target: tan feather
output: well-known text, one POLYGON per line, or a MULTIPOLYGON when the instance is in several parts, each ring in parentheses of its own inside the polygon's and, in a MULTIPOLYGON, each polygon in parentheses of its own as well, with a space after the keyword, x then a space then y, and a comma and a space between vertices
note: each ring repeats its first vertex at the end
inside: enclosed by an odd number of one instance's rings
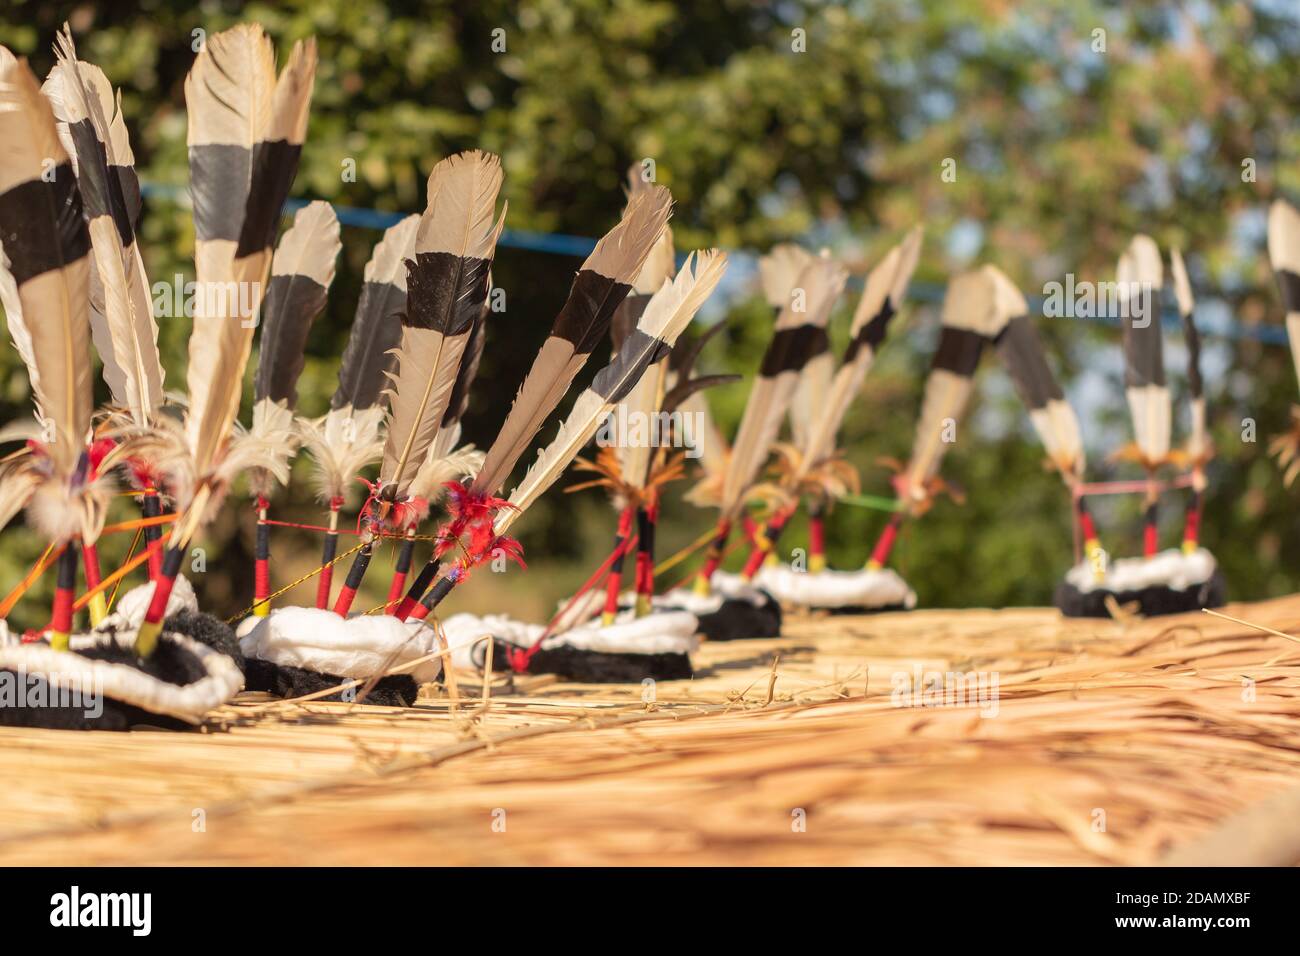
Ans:
POLYGON ((775 245, 766 255, 759 258, 759 278, 765 301, 774 308, 783 309, 789 304, 791 291, 797 284, 801 274, 818 257, 793 242, 775 245))
MULTIPOLYGON (((259 26, 242 25, 208 38, 186 80, 190 148, 215 145, 234 146, 253 151, 259 142, 280 139, 301 143, 316 65, 315 41, 295 44, 283 73, 276 79, 273 46, 259 26)), ((211 470, 235 420, 257 314, 270 266, 270 245, 236 258, 238 243, 227 238, 199 242, 196 247, 196 272, 201 293, 189 345, 189 406, 187 434, 199 477, 211 470), (222 290, 235 290, 237 295, 220 295, 222 290)))
MULTIPOLYGON (((937 475, 944 455, 956 437, 956 425, 963 415, 972 390, 972 379, 944 368, 934 368, 928 377, 914 439, 912 455, 903 473, 904 486, 903 495, 918 504, 928 497, 927 484, 937 475)), ((991 276, 983 269, 955 275, 949 283, 943 306, 943 325, 948 328, 975 332, 992 338, 1006 322, 996 308, 997 290, 991 276)))
POLYGON ((440 500, 447 490, 443 486, 450 481, 461 481, 474 474, 481 468, 484 453, 470 443, 445 453, 434 455, 435 447, 431 444, 429 452, 408 489, 412 498, 420 498, 432 503, 440 500))
POLYGON ((665 283, 648 304, 636 328, 643 336, 629 339, 614 360, 578 398, 571 413, 561 425, 554 441, 544 449, 509 499, 511 506, 499 513, 494 525, 497 534, 504 534, 516 519, 555 481, 592 437, 615 403, 605 396, 616 396, 627 391, 645 371, 655 352, 672 346, 719 282, 726 268, 727 256, 718 250, 708 250, 689 257, 675 280, 665 283))
MULTIPOLYGON (((1268 248, 1271 264, 1280 281, 1284 275, 1293 276, 1290 294, 1300 298, 1300 214, 1295 207, 1278 198, 1271 205, 1268 218, 1268 248)), ((1283 302, 1286 309, 1285 322, 1297 377, 1300 380, 1300 301, 1283 302)))
MULTIPOLYGON (((84 256, 25 280, 16 290, 21 314, 7 316, 11 329, 19 328, 14 340, 31 344, 31 357, 40 371, 33 385, 37 405, 53 429, 48 451, 59 475, 68 477, 75 468, 90 427, 92 400, 88 298, 89 259, 84 256)), ((29 181, 42 181, 51 160, 56 168, 71 161, 59 140, 50 104, 41 94, 35 78, 25 60, 10 60, 0 75, 0 193, 29 181)), ((51 235, 58 235, 58 230, 51 226, 51 235)))
MULTIPOLYGON (((390 413, 381 479, 403 497, 416 470, 413 464, 423 460, 437 432, 452 391, 470 332, 470 325, 449 335, 437 328, 423 328, 410 323, 404 322, 397 374, 391 376, 390 413)), ((505 210, 495 219, 496 199, 503 179, 498 157, 474 150, 441 161, 431 174, 428 186, 428 204, 416 234, 415 255, 441 253, 490 263, 504 220, 505 210)), ((451 278, 454 293, 463 297, 473 293, 479 296, 476 313, 487 290, 483 282, 462 290, 463 278, 459 273, 451 278)))
MULTIPOLYGON (((653 294, 661 287, 664 280, 673 278, 676 268, 674 242, 671 226, 665 226, 663 233, 648 253, 645 262, 632 285, 633 292, 640 294, 653 294)), ((628 185, 627 192, 629 203, 639 197, 648 195, 655 189, 653 181, 646 179, 642 165, 638 163, 629 168, 627 176, 628 185)))
MULTIPOLYGON (((94 266, 90 272, 91 336, 104 363, 104 375, 116 403, 129 411, 137 424, 144 425, 163 400, 163 372, 157 346, 158 331, 149 294, 150 287, 134 234, 125 246, 112 217, 102 214, 89 220, 94 266)), ((80 180, 98 183, 96 190, 108 202, 110 193, 121 196, 117 167, 132 168, 134 161, 121 112, 110 83, 98 67, 77 60, 70 33, 65 28, 56 45, 57 63, 41 90, 53 105, 61 140, 72 159, 80 180), (88 121, 104 154, 92 156, 83 166, 68 125, 88 121)))
POLYGON ((615 307, 625 291, 619 292, 617 301, 609 299, 619 287, 629 286, 641 270, 650 251, 664 231, 671 212, 672 198, 666 188, 659 186, 631 197, 619 223, 599 241, 575 277, 574 289, 581 292, 576 300, 573 290, 557 321, 578 321, 577 337, 586 345, 586 351, 576 349, 574 342, 552 330, 525 378, 501 429, 487 453, 483 467, 473 482, 473 490, 480 494, 493 494, 502 486, 543 422, 565 394, 599 339, 603 338, 615 307), (604 299, 592 303, 581 284, 591 277, 604 281, 604 299))
MULTIPOLYGON (((773 377, 761 375, 755 381, 732 449, 722 495, 722 509, 725 516, 733 516, 743 504, 745 490, 754 480, 776 437, 793 395, 799 377, 798 370, 785 370, 773 377)), ((797 277, 797 288, 803 291, 803 303, 787 289, 784 303, 776 324, 776 333, 802 326, 824 328, 835 301, 839 296, 847 279, 847 272, 839 264, 828 258, 812 258, 797 277)))
POLYGON ((39 368, 35 360, 34 347, 23 314, 22 305, 15 278, 10 269, 11 264, 0 242, 0 305, 5 311, 7 324, 14 345, 28 372, 30 386, 37 418, 43 420, 45 416, 40 403, 41 388, 39 378, 39 368))

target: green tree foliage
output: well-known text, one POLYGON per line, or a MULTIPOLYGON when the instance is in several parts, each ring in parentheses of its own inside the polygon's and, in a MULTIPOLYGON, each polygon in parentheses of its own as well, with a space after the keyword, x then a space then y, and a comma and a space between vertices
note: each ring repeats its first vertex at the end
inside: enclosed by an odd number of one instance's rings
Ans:
MULTIPOLYGON (((1119 250, 1138 229, 1186 250, 1201 300, 1220 299, 1216 318, 1241 327, 1276 323, 1280 312, 1263 252, 1262 212, 1273 195, 1298 195, 1300 18, 1284 0, 1220 3, 954 0, 945 4, 623 0, 528 0, 524 3, 304 0, 270 3, 57 3, 11 0, 0 13, 0 40, 46 73, 55 29, 69 18, 82 52, 120 86, 143 180, 182 188, 186 181, 183 81, 197 36, 248 18, 263 23, 283 51, 294 39, 316 34, 321 58, 309 137, 294 195, 405 213, 422 208, 425 176, 440 157, 474 145, 502 154, 511 228, 597 236, 616 218, 623 169, 647 157, 678 200, 674 225, 681 250, 709 244, 761 252, 782 239, 829 245, 862 272, 905 228, 923 219, 928 235, 917 286, 936 289, 955 268, 995 261, 1032 295, 1070 271, 1086 279, 1110 279, 1119 250)), ((980 397, 944 467, 969 496, 964 506, 943 502, 905 533, 897 558, 926 604, 1043 603, 1071 557, 1065 494, 1050 474, 999 369, 985 369, 980 397)), ((1297 386, 1284 348, 1209 336, 1216 363, 1208 388, 1218 449, 1204 536, 1226 566, 1235 595, 1253 597, 1293 590, 1300 564, 1293 501, 1265 453, 1268 438, 1284 428, 1297 386), (1257 441, 1242 441, 1243 418, 1257 422, 1257 441)), ((563 296, 577 259, 504 248, 494 270, 508 309, 495 318, 466 433, 481 443, 490 437, 563 296)), ((878 456, 906 457, 937 318, 932 296, 911 310, 847 422, 843 440, 869 492, 888 488, 878 456)), ((612 537, 613 514, 591 493, 571 498, 555 493, 521 526, 533 570, 502 585, 486 572, 462 600, 480 607, 525 589, 537 614, 596 565, 612 537)), ((1133 476, 1103 454, 1127 438, 1114 327, 1080 320, 1044 319, 1039 322, 1067 382, 1092 376, 1076 397, 1096 449, 1091 477, 1133 476)), ((300 395, 307 414, 326 408, 374 231, 349 227, 330 307, 312 334, 300 395)), ((209 537, 209 573, 195 576, 212 605, 234 610, 246 603, 251 516, 237 496, 209 537)), ((192 277, 193 230, 183 206, 162 195, 148 200, 143 228, 146 263, 153 281, 192 277)), ((729 302, 729 330, 706 357, 714 368, 751 373, 771 325, 770 310, 744 295, 729 302)), ((831 524, 832 561, 848 567, 862 561, 883 516, 844 506, 831 524)), ((0 411, 8 419, 27 412, 27 384, 13 348, 3 349, 0 411)), ((665 512, 664 551, 692 539, 712 517, 671 498, 665 512)), ((4 534, 0 584, 17 580, 42 547, 18 526, 4 534)), ((187 320, 159 320, 169 387, 183 388, 187 320)), ((1103 508, 1105 531, 1116 553, 1137 547, 1136 508, 1120 502, 1103 508)), ((315 540, 276 531, 280 580, 310 568, 315 540)), ((278 514, 311 520, 318 514, 300 468, 294 487, 275 503, 278 514)), ((712 396, 721 422, 734 429, 749 385, 740 383, 712 396)), ((40 589, 16 619, 40 624, 40 589)), ((1182 515, 1172 496, 1164 509, 1171 542, 1182 515)), ((847 296, 833 323, 840 342, 853 304, 847 296)), ((1169 358, 1178 398, 1183 384, 1174 349, 1169 358)), ((105 542, 108 559, 126 542, 105 542)))

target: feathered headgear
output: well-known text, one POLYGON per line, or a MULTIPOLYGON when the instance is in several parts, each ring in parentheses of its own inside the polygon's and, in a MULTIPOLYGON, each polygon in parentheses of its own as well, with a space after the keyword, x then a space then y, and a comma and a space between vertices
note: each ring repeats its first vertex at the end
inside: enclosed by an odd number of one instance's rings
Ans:
POLYGON ((671 196, 665 187, 656 186, 631 198, 619 223, 599 241, 578 272, 568 297, 522 384, 514 402, 469 491, 473 495, 490 497, 500 489, 545 419, 558 404, 594 348, 606 334, 613 315, 666 227, 671 210, 671 196))
POLYGON ((231 444, 244 373, 271 268, 272 248, 281 210, 296 171, 306 126, 316 63, 315 40, 297 42, 277 80, 272 43, 259 26, 245 24, 211 36, 201 49, 186 80, 190 174, 196 236, 197 291, 188 365, 189 404, 182 427, 168 426, 162 436, 147 436, 127 444, 157 458, 170 490, 187 515, 173 530, 173 544, 183 544, 218 506, 235 475, 261 463, 262 449, 253 443, 231 444))
POLYGON ((929 504, 942 459, 952 443, 956 424, 965 411, 972 389, 973 377, 985 346, 995 341, 1009 318, 1008 310, 999 307, 997 284, 986 268, 956 275, 950 280, 943 304, 941 334, 926 383, 911 456, 898 478, 899 496, 913 511, 923 510, 929 504))
POLYGON ((407 263, 408 307, 402 317, 403 331, 395 374, 390 374, 388 433, 380 474, 380 499, 393 505, 408 497, 409 487, 437 434, 449 405, 463 357, 486 300, 492 259, 506 212, 496 215, 496 201, 503 177, 497 156, 473 150, 441 161, 428 179, 428 205, 417 230, 413 260, 407 263))
POLYGON ((720 504, 724 522, 734 517, 743 505, 746 496, 769 453, 802 375, 811 360, 822 363, 824 373, 831 370, 826 323, 847 279, 847 271, 828 256, 815 257, 788 247, 778 247, 763 265, 763 286, 770 303, 780 307, 774 334, 765 353, 732 448, 723 485, 720 504), (784 294, 777 292, 786 282, 784 294))

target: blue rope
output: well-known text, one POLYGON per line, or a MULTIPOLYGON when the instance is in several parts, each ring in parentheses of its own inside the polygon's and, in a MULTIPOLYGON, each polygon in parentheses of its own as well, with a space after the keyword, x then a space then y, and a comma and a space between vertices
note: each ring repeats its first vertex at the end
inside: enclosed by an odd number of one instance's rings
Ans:
MULTIPOLYGON (((500 237, 498 245, 528 251, 584 258, 595 248, 596 240, 586 237, 560 233, 545 233, 522 230, 504 229, 500 237)), ((367 229, 384 230, 394 226, 409 214, 345 206, 334 206, 340 224, 367 229)), ((1202 335, 1239 340, 1254 340, 1268 345, 1285 346, 1289 343, 1286 331, 1282 326, 1249 326, 1231 325, 1225 330, 1203 330, 1202 335)), ((185 202, 187 190, 180 186, 141 182, 141 194, 185 202)), ((913 282, 909 288, 908 297, 922 302, 941 303, 945 292, 943 286, 913 282)), ((1181 334, 1181 320, 1175 309, 1166 308, 1162 315, 1162 323, 1167 333, 1181 334)), ((1099 321, 1118 328, 1123 324, 1119 316, 1097 316, 1092 318, 1072 321, 1099 321)), ((286 211, 295 211, 309 204, 309 200, 289 199, 286 203, 286 211)), ((1042 296, 1029 299, 1031 314, 1042 314, 1042 296)), ((679 267, 685 260, 685 253, 677 256, 679 267)), ((855 278, 854 284, 860 287, 862 280, 855 278)))

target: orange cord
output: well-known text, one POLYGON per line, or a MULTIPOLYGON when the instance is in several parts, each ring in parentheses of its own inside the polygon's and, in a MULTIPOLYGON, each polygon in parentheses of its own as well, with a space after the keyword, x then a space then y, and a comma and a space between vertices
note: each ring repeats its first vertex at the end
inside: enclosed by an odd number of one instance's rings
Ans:
POLYGON ((51 543, 22 581, 0 602, 0 619, 6 618, 23 595, 49 566, 57 559, 64 549, 60 547, 55 553, 55 545, 51 543))

